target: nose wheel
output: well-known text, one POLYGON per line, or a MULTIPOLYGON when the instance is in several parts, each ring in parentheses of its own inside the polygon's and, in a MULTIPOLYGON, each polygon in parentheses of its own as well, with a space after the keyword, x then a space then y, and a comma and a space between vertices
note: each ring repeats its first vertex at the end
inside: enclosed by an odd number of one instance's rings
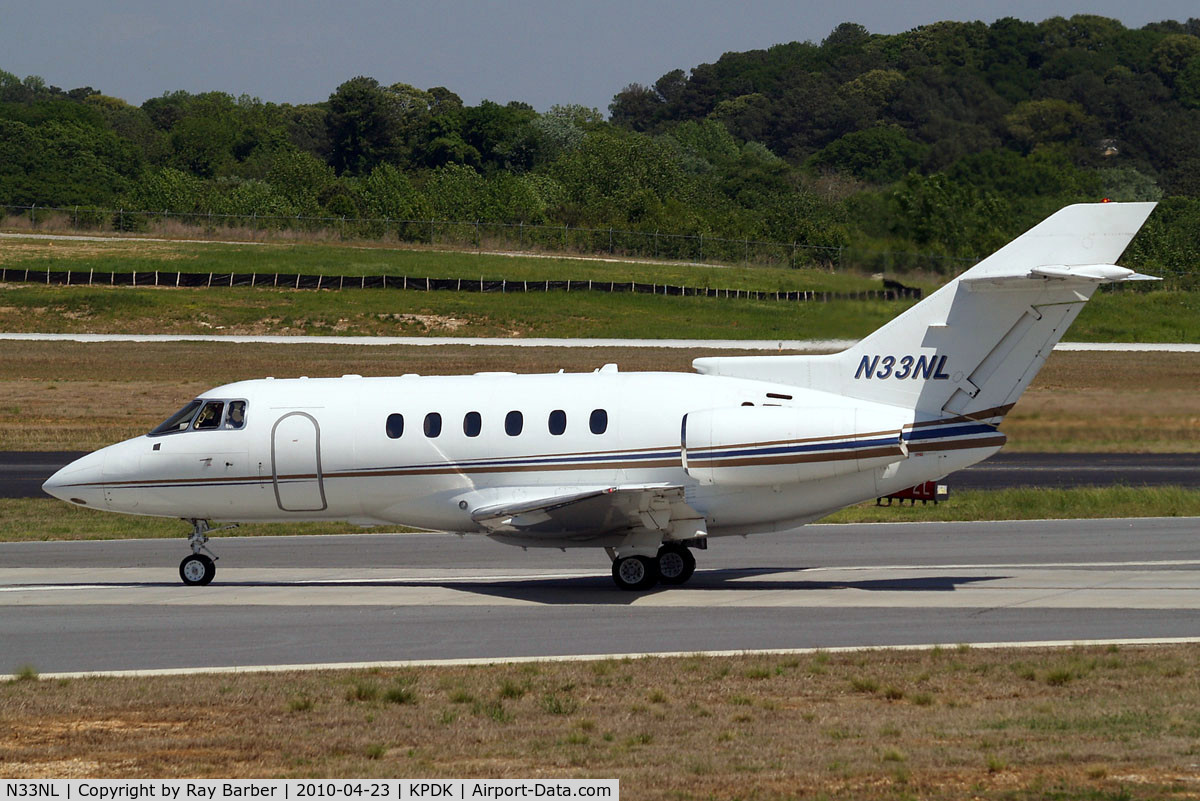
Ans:
POLYGON ((190 586, 203 586, 209 584, 215 576, 216 568, 214 560, 205 554, 200 553, 190 555, 184 558, 180 564, 179 571, 183 583, 190 586))
POLYGON ((193 528, 188 540, 192 553, 181 561, 179 568, 180 577, 185 585, 194 586, 203 586, 209 584, 215 576, 216 570, 215 562, 217 558, 206 546, 209 532, 237 528, 236 524, 213 529, 205 519, 187 519, 193 528))

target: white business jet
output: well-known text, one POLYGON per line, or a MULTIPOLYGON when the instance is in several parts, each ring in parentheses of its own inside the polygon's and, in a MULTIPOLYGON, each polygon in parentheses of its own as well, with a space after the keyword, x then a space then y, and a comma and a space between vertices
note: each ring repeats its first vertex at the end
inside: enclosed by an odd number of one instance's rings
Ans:
POLYGON ((622 590, 686 583, 697 565, 691 550, 705 549, 710 538, 793 528, 848 505, 940 478, 995 454, 1006 440, 998 426, 1099 284, 1149 278, 1113 265, 1155 206, 1151 203, 1102 203, 1065 207, 851 348, 834 355, 699 358, 695 373, 620 373, 614 364, 583 374, 364 377, 268 379, 237 382, 203 393, 145 436, 108 446, 61 469, 43 485, 46 493, 88 508, 183 519, 191 524, 190 553, 179 566, 184 584, 207 585, 216 573, 208 542, 210 521, 343 521, 479 534, 522 547, 602 547, 612 560, 612 578, 622 590))

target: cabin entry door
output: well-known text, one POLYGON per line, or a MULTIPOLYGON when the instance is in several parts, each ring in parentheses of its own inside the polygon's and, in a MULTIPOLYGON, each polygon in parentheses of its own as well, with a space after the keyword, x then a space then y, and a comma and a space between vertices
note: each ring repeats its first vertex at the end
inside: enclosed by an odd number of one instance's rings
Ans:
POLYGON ((316 419, 308 413, 296 411, 283 415, 274 424, 272 432, 272 472, 275 495, 279 509, 291 512, 322 511, 327 508, 321 462, 320 428, 316 419))

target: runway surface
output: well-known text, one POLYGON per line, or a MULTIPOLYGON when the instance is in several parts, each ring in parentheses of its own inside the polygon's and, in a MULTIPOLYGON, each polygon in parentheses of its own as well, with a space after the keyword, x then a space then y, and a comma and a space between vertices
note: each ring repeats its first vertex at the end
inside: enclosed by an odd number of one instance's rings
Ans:
POLYGON ((176 567, 186 550, 182 524, 180 540, 0 544, 0 673, 29 663, 43 672, 295 664, 751 649, 1196 636, 1200 634, 1200 529, 1195 518, 948 524, 817 525, 778 534, 714 540, 709 550, 696 553, 701 567, 688 585, 640 594, 621 592, 610 583, 607 558, 599 550, 519 550, 479 538, 439 534, 217 539, 211 545, 221 559, 211 586, 192 589, 179 584, 176 567))
MULTIPOLYGON (((953 474, 946 481, 951 491, 969 489, 998 489, 1026 486, 1062 488, 1122 484, 1133 486, 1166 486, 1200 487, 1200 453, 1164 454, 1083 454, 1001 453, 980 464, 953 474)), ((79 452, 0 452, 0 498, 47 497, 41 490, 42 483, 58 469, 84 454, 79 452)))

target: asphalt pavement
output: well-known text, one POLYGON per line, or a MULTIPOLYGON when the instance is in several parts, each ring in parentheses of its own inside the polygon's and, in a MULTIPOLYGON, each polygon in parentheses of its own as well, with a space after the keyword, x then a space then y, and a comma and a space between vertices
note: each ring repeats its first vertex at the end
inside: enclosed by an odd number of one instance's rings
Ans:
POLYGON ((175 569, 187 549, 183 536, 178 540, 0 544, 0 673, 28 664, 43 672, 332 664, 370 662, 829 647, 1197 637, 1200 630, 1200 533, 1194 519, 1160 519, 921 524, 815 525, 776 534, 716 539, 698 555, 699 568, 688 585, 635 594, 614 588, 602 550, 513 549, 478 537, 432 534, 215 539, 210 545, 220 558, 216 580, 208 587, 185 587, 175 569))

